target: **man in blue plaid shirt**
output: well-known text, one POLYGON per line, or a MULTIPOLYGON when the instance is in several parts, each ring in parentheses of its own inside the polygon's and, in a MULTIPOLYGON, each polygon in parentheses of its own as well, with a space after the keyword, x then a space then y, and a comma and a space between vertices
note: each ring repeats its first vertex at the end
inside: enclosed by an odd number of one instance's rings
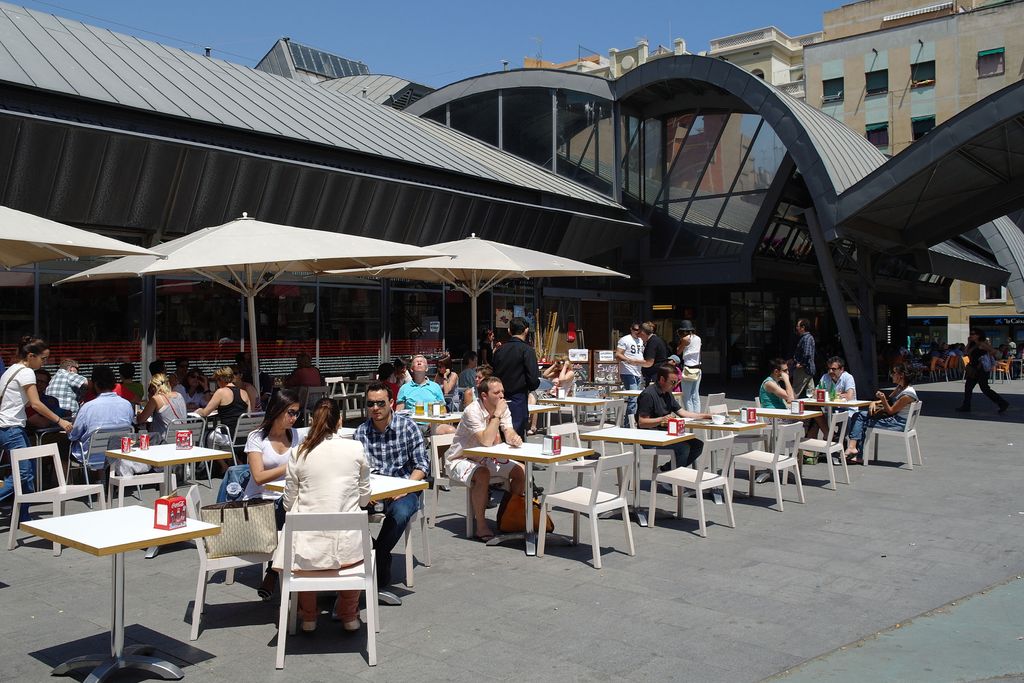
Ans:
POLYGON ((809 384, 813 384, 815 375, 815 361, 816 347, 815 340, 810 330, 812 325, 809 320, 802 318, 797 321, 796 331, 799 336, 792 360, 792 368, 790 374, 792 387, 795 395, 802 396, 809 384))
MULTIPOLYGON (((430 466, 421 430, 410 418, 393 413, 389 386, 381 382, 372 382, 366 387, 365 396, 369 419, 357 428, 354 438, 362 443, 371 472, 383 475, 423 481, 429 473, 430 466)), ((384 588, 391 585, 392 550, 404 533, 410 519, 419 508, 421 492, 400 495, 385 501, 385 518, 375 542, 378 583, 379 587, 384 588)))
POLYGON ((46 394, 57 399, 60 407, 67 415, 73 416, 77 415, 80 405, 80 399, 88 382, 86 378, 78 373, 78 363, 75 359, 64 358, 57 372, 53 377, 47 387, 46 394))

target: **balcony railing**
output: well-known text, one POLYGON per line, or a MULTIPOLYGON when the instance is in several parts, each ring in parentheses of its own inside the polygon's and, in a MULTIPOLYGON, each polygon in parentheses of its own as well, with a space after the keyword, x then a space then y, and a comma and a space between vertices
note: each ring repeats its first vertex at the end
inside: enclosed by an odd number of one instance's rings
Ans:
POLYGON ((768 41, 778 42, 791 50, 798 51, 804 46, 819 42, 823 39, 823 32, 817 32, 791 37, 774 27, 766 27, 759 29, 717 39, 710 41, 711 52, 737 48, 762 43, 768 41))

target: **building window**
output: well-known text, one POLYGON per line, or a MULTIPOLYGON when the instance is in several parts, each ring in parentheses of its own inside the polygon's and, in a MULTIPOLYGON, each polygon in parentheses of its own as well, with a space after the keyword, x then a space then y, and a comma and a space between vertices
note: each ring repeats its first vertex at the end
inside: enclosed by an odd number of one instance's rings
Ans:
POLYGON ((916 141, 925 135, 935 127, 935 115, 927 116, 917 117, 911 118, 912 128, 912 139, 916 141))
POLYGON ((979 78, 1003 75, 1005 71, 1005 56, 1003 47, 986 50, 978 52, 977 65, 979 78))
POLYGON ((932 61, 919 62, 911 66, 911 88, 917 88, 935 85, 935 63, 933 59, 932 61))
POLYGON ((866 83, 866 94, 871 95, 886 93, 888 90, 888 73, 887 69, 883 69, 865 73, 866 83))
POLYGON ((764 72, 760 69, 755 69, 752 71, 752 75, 764 81, 765 77, 765 76, 764 72))
POLYGON ((889 136, 888 123, 867 124, 866 128, 866 139, 877 147, 889 147, 889 136))
POLYGON ((843 101, 844 79, 842 77, 824 80, 822 84, 823 88, 823 103, 838 102, 843 101))
POLYGON ((981 289, 980 293, 979 302, 986 303, 1006 303, 1006 288, 1001 286, 981 285, 981 289))

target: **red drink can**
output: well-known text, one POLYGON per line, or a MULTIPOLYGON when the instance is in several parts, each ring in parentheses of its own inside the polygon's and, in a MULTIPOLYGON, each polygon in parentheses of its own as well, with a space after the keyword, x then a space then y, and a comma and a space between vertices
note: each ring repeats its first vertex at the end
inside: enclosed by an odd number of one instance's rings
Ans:
POLYGON ((803 399, 799 400, 799 410, 801 414, 805 411, 805 403, 803 399))
POLYGON ((138 439, 139 437, 139 450, 148 450, 150 445, 150 437, 149 433, 140 433, 138 439))
POLYGON ((189 430, 180 430, 176 432, 176 449, 183 450, 191 449, 193 447, 192 438, 192 432, 189 430))
POLYGON ((121 439, 121 452, 128 455, 131 451, 133 442, 132 437, 128 436, 122 436, 121 439))

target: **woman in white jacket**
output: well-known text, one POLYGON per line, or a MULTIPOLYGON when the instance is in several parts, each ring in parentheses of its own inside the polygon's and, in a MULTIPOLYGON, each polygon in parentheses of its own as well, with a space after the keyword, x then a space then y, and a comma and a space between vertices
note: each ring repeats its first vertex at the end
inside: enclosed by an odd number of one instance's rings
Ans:
MULTIPOLYGON (((358 512, 370 502, 369 468, 360 441, 336 436, 340 423, 340 412, 335 402, 324 398, 314 407, 308 436, 291 457, 287 469, 283 507, 290 512, 358 512)), ((293 572, 315 572, 345 568, 361 563, 363 558, 361 534, 357 531, 296 532, 293 545, 294 553, 293 572)), ((353 631, 360 629, 358 610, 360 590, 339 591, 335 612, 342 619, 344 630, 353 631)), ((303 592, 298 595, 298 610, 303 631, 309 632, 316 629, 316 592, 303 592)), ((283 544, 280 544, 273 562, 274 569, 283 567, 283 544)))

